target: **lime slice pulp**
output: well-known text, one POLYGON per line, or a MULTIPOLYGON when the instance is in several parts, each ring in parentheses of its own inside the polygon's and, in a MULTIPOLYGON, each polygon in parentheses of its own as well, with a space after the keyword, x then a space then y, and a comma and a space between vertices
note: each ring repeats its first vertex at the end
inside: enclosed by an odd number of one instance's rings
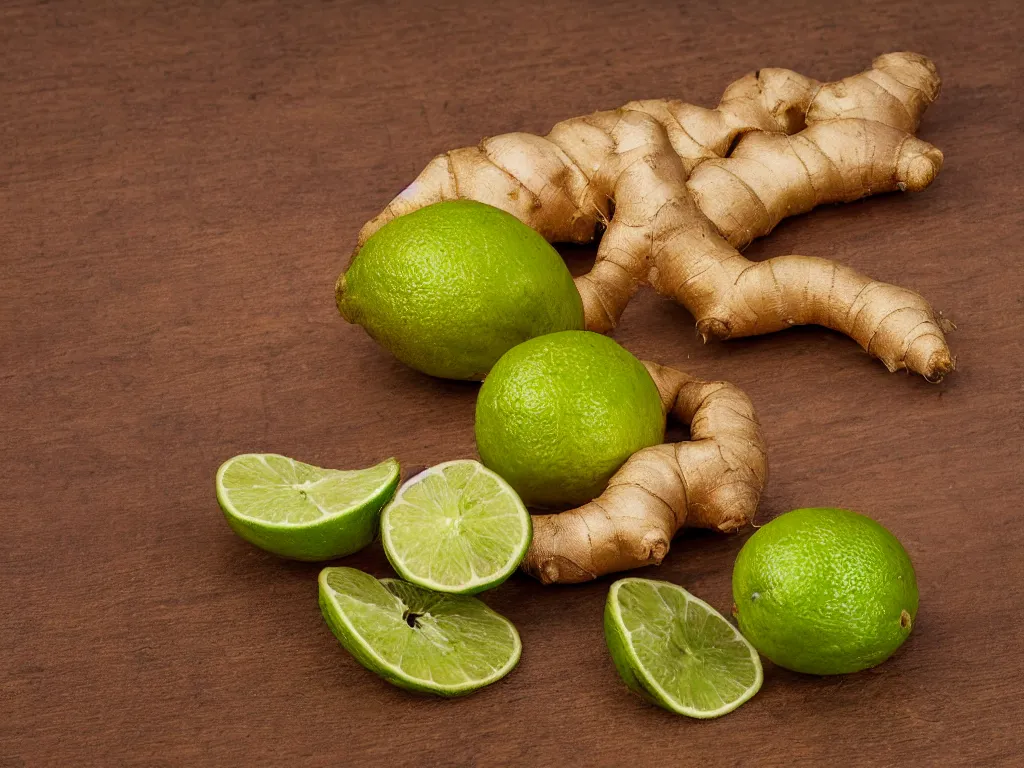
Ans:
POLYGON ((428 469, 406 482, 383 511, 381 518, 382 540, 388 559, 401 577, 410 582, 435 591, 462 594, 473 594, 497 586, 511 575, 525 556, 532 537, 532 525, 529 513, 516 493, 505 481, 475 460, 459 460, 444 463, 428 469))
POLYGON ((324 469, 275 454, 243 454, 230 459, 219 468, 216 477, 217 498, 231 528, 247 541, 280 556, 307 561, 327 560, 353 553, 370 543, 376 534, 380 511, 398 485, 400 471, 398 461, 390 459, 370 468, 352 471, 324 469))
POLYGON ((331 567, 322 570, 319 577, 319 602, 324 618, 339 642, 364 666, 398 687, 445 696, 457 696, 470 693, 499 680, 515 667, 521 655, 521 642, 515 627, 477 598, 436 593, 396 579, 378 579, 353 568, 331 567))
POLYGON ((605 630, 607 643, 617 670, 628 686, 646 699, 673 712, 697 718, 714 718, 732 711, 751 698, 759 689, 764 678, 757 652, 732 624, 710 606, 676 585, 665 582, 636 578, 627 578, 615 582, 610 589, 605 610, 605 630))

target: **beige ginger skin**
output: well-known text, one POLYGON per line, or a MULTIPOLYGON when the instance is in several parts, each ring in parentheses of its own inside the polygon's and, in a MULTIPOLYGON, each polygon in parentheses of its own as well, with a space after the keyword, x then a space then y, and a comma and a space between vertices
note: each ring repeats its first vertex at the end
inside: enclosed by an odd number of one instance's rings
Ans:
MULTIPOLYGON (((671 100, 635 101, 618 109, 560 121, 545 138, 519 132, 488 138, 475 147, 449 151, 433 159, 416 180, 360 231, 359 246, 391 219, 442 200, 471 199, 506 210, 553 242, 589 243, 605 225, 593 270, 577 279, 589 330, 609 332, 641 285, 647 284, 688 308, 705 340, 750 336, 802 324, 820 324, 850 336, 891 371, 906 369, 937 382, 955 368, 939 319, 920 294, 877 281, 832 261, 790 254, 754 263, 738 251, 770 231, 785 217, 809 211, 818 204, 850 201, 879 192, 924 190, 941 170, 942 152, 914 136, 924 109, 938 96, 940 80, 930 59, 905 51, 879 56, 867 71, 834 83, 822 83, 786 69, 762 69, 731 84, 714 110, 671 100)), ((599 498, 577 509, 555 515, 534 515, 534 539, 523 567, 544 582, 574 582, 662 561, 676 532, 687 525, 732 531, 751 521, 767 476, 764 439, 748 398, 731 384, 701 382, 677 371, 648 363, 667 411, 691 425, 691 442, 645 448, 628 459, 599 498)))

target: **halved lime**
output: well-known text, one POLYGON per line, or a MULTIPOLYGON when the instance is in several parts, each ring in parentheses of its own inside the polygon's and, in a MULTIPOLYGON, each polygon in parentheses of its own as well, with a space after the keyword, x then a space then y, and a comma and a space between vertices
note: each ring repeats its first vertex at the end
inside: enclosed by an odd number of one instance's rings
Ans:
POLYGON ((757 652, 732 624, 710 606, 676 585, 667 582, 627 577, 615 582, 610 589, 605 610, 605 635, 615 666, 627 685, 646 699, 670 711, 696 718, 714 718, 732 711, 751 698, 759 689, 763 680, 762 667, 757 652))
POLYGON ((529 513, 514 490, 499 476, 474 460, 458 460, 440 464, 424 471, 406 482, 383 512, 381 518, 382 540, 387 557, 400 576, 410 582, 435 591, 460 594, 474 594, 497 586, 512 574, 525 556, 532 537, 532 523, 529 513))
POLYGON ((275 454, 243 454, 230 459, 219 468, 216 477, 217 499, 232 529, 248 542, 280 556, 307 561, 327 560, 353 553, 370 543, 376 534, 380 511, 399 483, 399 463, 394 458, 363 470, 338 470, 324 469, 275 454))
POLYGON ((360 664, 398 687, 445 696, 457 696, 470 693, 499 680, 515 667, 521 655, 521 641, 513 624, 489 608, 479 599, 467 596, 439 594, 396 579, 379 580, 359 570, 341 567, 330 567, 322 570, 319 577, 319 603, 324 617, 335 636, 360 664))

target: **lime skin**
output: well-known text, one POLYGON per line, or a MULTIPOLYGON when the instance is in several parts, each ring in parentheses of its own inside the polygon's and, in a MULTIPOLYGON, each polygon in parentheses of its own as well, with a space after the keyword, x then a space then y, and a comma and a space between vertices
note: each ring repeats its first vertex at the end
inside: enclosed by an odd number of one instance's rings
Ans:
POLYGON ((513 348, 500 359, 482 385, 476 408, 476 440, 483 463, 506 480, 529 507, 562 508, 582 504, 598 496, 616 470, 635 452, 664 441, 665 417, 658 388, 642 363, 613 340, 599 334, 582 331, 567 331, 534 338, 513 348))
POLYGON ((868 517, 844 509, 810 508, 791 511, 763 526, 745 543, 736 560, 733 576, 734 611, 741 631, 760 653, 779 666, 798 672, 820 675, 851 673, 878 665, 891 656, 910 635, 918 611, 918 590, 913 566, 905 549, 887 529, 868 517))
POLYGON ((520 342, 547 333, 584 327, 583 303, 571 275, 560 255, 541 235, 503 210, 474 201, 458 200, 434 204, 392 220, 369 238, 335 286, 339 311, 350 322, 362 325, 370 336, 409 366, 436 377, 477 380, 483 378, 503 353, 520 342))

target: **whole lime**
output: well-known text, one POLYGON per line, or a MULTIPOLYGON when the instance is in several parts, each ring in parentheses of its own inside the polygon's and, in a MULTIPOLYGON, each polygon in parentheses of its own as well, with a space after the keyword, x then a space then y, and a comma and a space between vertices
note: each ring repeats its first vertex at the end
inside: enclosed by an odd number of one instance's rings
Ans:
POLYGON ((850 673, 878 665, 895 652, 910 634, 918 610, 918 591, 913 566, 904 548, 888 530, 868 517, 846 510, 830 508, 812 508, 790 511, 762 527, 742 546, 733 571, 734 609, 740 629, 760 653, 778 665, 794 671, 820 675, 850 673))
POLYGON ((368 239, 338 281, 335 292, 339 311, 348 321, 363 326, 370 336, 409 366, 434 376, 457 379, 481 379, 505 351, 528 339, 551 332, 584 328, 583 304, 569 271, 559 254, 538 233, 504 211, 478 202, 462 200, 438 203, 394 219, 368 239))
POLYGON ((633 452, 663 442, 665 419, 657 386, 641 362, 610 338, 586 331, 566 331, 531 339, 509 350, 496 364, 482 385, 476 405, 476 441, 483 462, 507 481, 528 505, 539 507, 563 507, 581 504, 600 494, 611 476, 633 452))

